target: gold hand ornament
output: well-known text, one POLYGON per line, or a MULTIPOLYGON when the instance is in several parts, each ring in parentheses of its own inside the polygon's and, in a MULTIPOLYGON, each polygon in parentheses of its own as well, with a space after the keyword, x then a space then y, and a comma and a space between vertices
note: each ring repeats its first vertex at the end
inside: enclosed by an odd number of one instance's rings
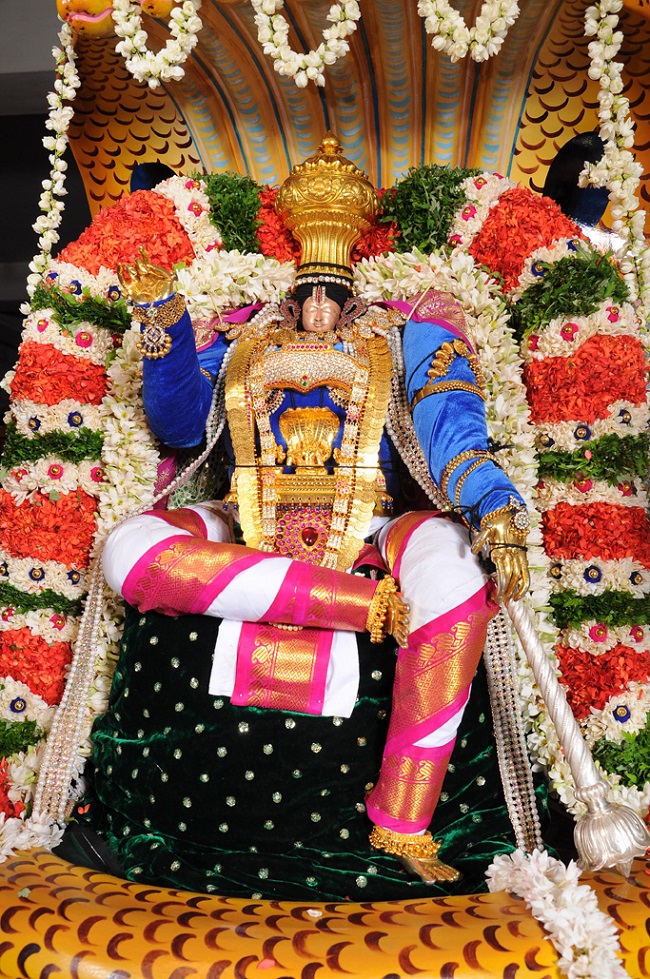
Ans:
POLYGON ((118 263, 117 272, 121 287, 132 302, 138 304, 151 303, 168 298, 175 292, 176 282, 175 274, 151 263, 149 256, 144 248, 141 248, 138 257, 133 264, 118 263))
POLYGON ((513 505, 506 506, 484 516, 481 522, 481 531, 472 543, 472 553, 477 554, 485 545, 489 545, 490 557, 496 568, 498 592, 497 601, 517 600, 523 597, 529 587, 530 579, 525 543, 529 525, 527 512, 515 502, 513 505))
POLYGON ((389 596, 386 614, 385 629, 387 634, 392 636, 397 642, 400 647, 405 648, 408 644, 410 620, 410 606, 399 592, 395 592, 389 596))
POLYGON ((382 642, 388 635, 392 635, 401 647, 408 645, 410 613, 410 607, 401 594, 397 591, 397 582, 390 576, 386 576, 378 585, 370 605, 367 620, 366 627, 370 634, 370 638, 373 643, 382 642))

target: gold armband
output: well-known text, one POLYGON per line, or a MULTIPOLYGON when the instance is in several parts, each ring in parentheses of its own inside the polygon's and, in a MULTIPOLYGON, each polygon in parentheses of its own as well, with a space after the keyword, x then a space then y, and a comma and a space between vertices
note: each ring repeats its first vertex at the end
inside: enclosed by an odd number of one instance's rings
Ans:
POLYGON ((484 403, 486 400, 486 395, 478 386, 468 381, 456 380, 454 381, 440 381, 438 382, 430 381, 423 387, 416 392, 411 401, 410 407, 412 413, 415 406, 426 397, 436 394, 442 394, 451 391, 460 390, 477 395, 484 403))
POLYGON ((160 359, 168 354, 173 342, 166 329, 179 321, 186 307, 184 298, 177 294, 172 298, 158 306, 151 305, 147 308, 134 307, 133 316, 143 324, 143 329, 136 343, 137 348, 141 355, 149 359, 160 359))
POLYGON ((387 576, 380 581, 376 589, 370 604, 366 624, 366 629, 370 634, 370 642, 375 643, 380 643, 387 637, 386 629, 390 596, 397 592, 397 584, 394 578, 387 576))

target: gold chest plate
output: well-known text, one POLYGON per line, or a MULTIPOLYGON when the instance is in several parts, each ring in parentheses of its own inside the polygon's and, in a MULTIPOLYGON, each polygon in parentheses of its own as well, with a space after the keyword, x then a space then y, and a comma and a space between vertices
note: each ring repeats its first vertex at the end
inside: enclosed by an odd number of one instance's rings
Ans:
POLYGON ((389 400, 392 363, 387 342, 379 335, 356 341, 351 354, 299 332, 278 346, 266 339, 250 339, 240 342, 229 365, 226 383, 226 407, 236 462, 232 494, 236 495, 244 539, 249 546, 343 571, 351 566, 363 545, 378 499, 386 501, 385 483, 377 460, 389 400), (279 417, 279 427, 287 448, 278 445, 269 422, 279 393, 288 389, 305 392, 324 386, 346 407, 340 448, 332 449, 342 422, 330 408, 307 407, 286 409, 279 417))

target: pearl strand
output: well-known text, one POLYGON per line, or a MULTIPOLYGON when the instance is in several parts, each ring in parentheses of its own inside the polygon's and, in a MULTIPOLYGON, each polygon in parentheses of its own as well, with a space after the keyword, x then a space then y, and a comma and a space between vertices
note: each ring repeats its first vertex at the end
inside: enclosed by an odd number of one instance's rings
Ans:
POLYGON ((492 711, 494 732, 498 761, 506 804, 518 847, 529 853, 543 846, 541 827, 521 716, 521 708, 517 688, 516 664, 512 632, 502 608, 489 623, 484 658, 492 711))

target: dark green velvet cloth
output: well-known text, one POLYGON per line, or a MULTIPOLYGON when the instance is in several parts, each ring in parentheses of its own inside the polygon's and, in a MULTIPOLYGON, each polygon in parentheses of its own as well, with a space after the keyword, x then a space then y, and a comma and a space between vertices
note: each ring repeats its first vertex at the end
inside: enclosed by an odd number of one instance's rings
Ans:
POLYGON ((371 826, 364 809, 364 796, 378 772, 387 725, 395 660, 394 644, 374 645, 360 636, 361 692, 351 719, 342 719, 238 707, 206 692, 219 620, 196 616, 169 617, 128 609, 122 646, 107 712, 94 723, 94 784, 79 806, 79 815, 103 836, 119 859, 126 876, 134 880, 231 896, 323 900, 388 900, 451 893, 471 893, 484 888, 484 871, 495 854, 512 851, 515 844, 503 797, 493 741, 490 710, 483 668, 479 671, 432 826, 435 837, 442 841, 440 856, 462 871, 463 879, 455 885, 426 885, 408 875, 396 859, 371 849, 367 840, 371 826))

